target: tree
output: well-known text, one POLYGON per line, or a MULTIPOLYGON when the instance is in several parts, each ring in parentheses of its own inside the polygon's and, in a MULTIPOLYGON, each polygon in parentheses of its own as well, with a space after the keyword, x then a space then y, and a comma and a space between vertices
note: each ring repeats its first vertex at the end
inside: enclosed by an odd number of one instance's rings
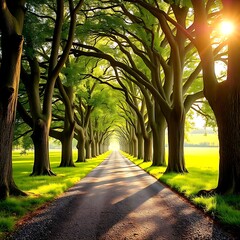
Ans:
MULTIPOLYGON (((108 60, 112 66, 118 69, 124 75, 130 76, 131 81, 139 87, 143 92, 147 91, 145 97, 151 93, 154 104, 154 109, 150 123, 153 135, 154 149, 153 161, 155 165, 164 165, 165 162, 164 155, 165 144, 163 139, 167 120, 168 130, 169 152, 167 172, 186 172, 183 147, 184 139, 184 125, 186 112, 190 109, 192 103, 198 98, 203 96, 201 89, 194 92, 188 92, 189 88, 200 72, 201 68, 199 61, 192 65, 187 76, 184 70, 189 67, 189 57, 196 57, 193 46, 179 28, 172 24, 172 20, 168 23, 169 17, 161 8, 164 4, 158 5, 156 2, 151 4, 146 1, 124 1, 118 6, 112 6, 113 12, 122 13, 125 17, 124 19, 116 14, 113 18, 108 9, 106 16, 101 15, 101 19, 98 22, 102 23, 103 29, 99 23, 96 30, 92 30, 95 35, 98 36, 97 41, 101 36, 105 41, 109 41, 109 49, 104 45, 101 52, 101 44, 100 40, 95 46, 80 46, 89 50, 85 52, 79 49, 74 50, 76 55, 94 56, 108 60), (130 5, 124 2, 134 2, 130 5), (114 49, 115 55, 111 54, 114 49)), ((169 10, 170 14, 177 26, 184 28, 186 27, 189 8, 172 4, 169 10)))
MULTIPOLYGON (((46 1, 39 8, 39 4, 35 5, 36 3, 32 2, 30 8, 33 8, 33 15, 41 19, 45 19, 44 26, 46 26, 46 22, 49 22, 49 26, 53 28, 53 35, 51 39, 51 44, 46 43, 46 50, 37 44, 36 43, 37 49, 34 48, 34 44, 35 36, 29 35, 27 41, 28 51, 26 51, 28 63, 29 63, 30 73, 23 71, 23 80, 28 95, 33 126, 32 140, 33 139, 35 153, 33 170, 31 175, 54 175, 50 168, 49 153, 49 145, 48 140, 52 116, 52 100, 56 81, 62 69, 68 58, 74 37, 77 18, 77 14, 83 3, 83 0, 78 1, 74 7, 74 1, 70 0, 68 2, 68 8, 65 7, 65 0, 56 1, 56 2, 56 4, 46 1), (56 12, 56 20, 46 14, 44 18, 45 11, 43 14, 37 12, 44 8, 44 4, 46 4, 48 10, 51 8, 56 12), (46 68, 45 73, 45 79, 41 79, 41 72, 39 59, 43 59, 43 57, 47 59, 47 69, 45 64, 41 64, 43 68, 46 68), (66 33, 66 38, 63 42, 62 38, 65 32, 63 28, 65 17, 65 13, 69 22, 68 33, 66 33), (40 90, 40 80, 46 80, 42 94, 40 90), (41 54, 39 58, 36 53, 41 54)), ((46 42, 46 35, 44 39, 46 42)))
POLYGON ((54 117, 53 122, 57 122, 58 126, 51 126, 50 132, 50 136, 53 137, 61 142, 62 151, 61 152, 61 158, 60 167, 73 167, 75 166, 73 161, 72 146, 73 139, 74 135, 75 126, 74 113, 74 103, 73 105, 74 97, 74 90, 72 86, 64 86, 59 78, 57 80, 58 91, 59 89, 60 95, 59 97, 56 101, 56 106, 53 107, 53 117, 54 117), (63 122, 62 126, 59 126, 59 122, 63 122), (58 105, 57 102, 61 102, 58 105), (55 107, 57 111, 54 111, 55 107), (63 104, 64 108, 62 106, 63 104))
POLYGON ((78 154, 77 162, 85 162, 86 160, 86 154, 85 150, 87 138, 87 132, 89 124, 91 114, 94 109, 94 105, 91 104, 92 96, 97 83, 95 82, 90 83, 89 81, 85 81, 80 84, 79 85, 78 94, 76 95, 75 108, 76 109, 75 114, 75 119, 77 124, 76 127, 76 135, 75 139, 76 138, 78 142, 77 144, 78 154))
MULTIPOLYGON (((214 47, 212 47, 211 33, 208 24, 208 12, 211 5, 211 0, 206 6, 204 1, 192 0, 194 11, 196 34, 195 42, 201 58, 203 71, 204 93, 213 111, 216 118, 218 128, 220 161, 219 168, 219 176, 217 188, 212 190, 209 193, 228 194, 240 194, 240 154, 239 150, 240 142, 240 116, 238 112, 240 108, 240 103, 239 99, 240 91, 240 83, 239 79, 240 71, 239 65, 240 59, 240 44, 238 35, 238 31, 229 36, 227 41, 228 45, 228 57, 227 80, 219 83, 215 73, 214 64, 214 47)), ((223 8, 222 6, 223 17, 234 22, 238 27, 240 24, 240 19, 239 15, 240 9, 240 2, 236 0, 230 1, 222 0, 223 8)), ((200 194, 208 193, 210 191, 200 191, 200 194)))
POLYGON ((23 38, 22 33, 25 11, 24 6, 25 2, 24 0, 12 1, 0 0, 0 19, 1 41, 1 50, 2 56, 0 68, 0 141, 0 199, 5 199, 10 195, 26 195, 21 191, 20 191, 13 180, 12 171, 12 147, 14 123, 16 115, 17 100, 20 74, 21 59, 23 43, 23 38))
MULTIPOLYGON (((152 135, 151 128, 149 122, 154 121, 152 114, 154 110, 154 105, 152 101, 149 93, 146 89, 141 86, 140 88, 130 80, 131 76, 124 77, 123 74, 120 77, 120 72, 118 73, 117 69, 113 69, 115 70, 115 77, 119 85, 120 86, 114 86, 108 82, 100 81, 109 85, 114 89, 123 92, 125 96, 126 102, 130 107, 132 109, 133 113, 127 109, 126 109, 122 103, 121 109, 125 112, 125 119, 129 122, 128 126, 132 126, 131 130, 134 129, 134 132, 130 131, 130 143, 133 149, 131 150, 131 154, 147 162, 152 160, 152 135), (145 112, 146 108, 147 110, 146 114, 145 112), (129 117, 129 112, 131 113, 129 117)), ((162 152, 165 153, 165 151, 162 152)))

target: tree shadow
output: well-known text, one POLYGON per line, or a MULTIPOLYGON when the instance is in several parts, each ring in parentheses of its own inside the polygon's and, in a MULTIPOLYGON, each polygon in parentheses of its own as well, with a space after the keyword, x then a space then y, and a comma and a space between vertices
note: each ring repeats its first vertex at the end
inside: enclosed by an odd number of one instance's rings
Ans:
POLYGON ((137 167, 124 158, 116 160, 109 158, 101 164, 85 178, 69 190, 60 198, 55 201, 47 208, 42 211, 28 222, 17 232, 10 239, 27 239, 31 240, 48 239, 54 240, 67 239, 85 239, 89 240, 94 239, 137 239, 141 240, 162 239, 231 239, 214 222, 206 220, 206 216, 175 194, 169 189, 165 187, 156 180, 137 167))

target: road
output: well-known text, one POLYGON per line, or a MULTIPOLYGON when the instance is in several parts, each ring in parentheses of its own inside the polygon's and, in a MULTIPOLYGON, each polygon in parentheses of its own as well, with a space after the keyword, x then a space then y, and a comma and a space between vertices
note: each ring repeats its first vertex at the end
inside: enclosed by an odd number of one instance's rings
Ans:
POLYGON ((186 201, 161 184, 155 179, 133 164, 117 152, 113 152, 109 157, 86 177, 59 198, 53 202, 24 224, 10 239, 29 240, 69 240, 92 240, 96 239, 103 240, 127 240, 131 239, 146 240, 156 240, 161 239, 165 240, 184 239, 235 239, 226 233, 215 223, 186 201))

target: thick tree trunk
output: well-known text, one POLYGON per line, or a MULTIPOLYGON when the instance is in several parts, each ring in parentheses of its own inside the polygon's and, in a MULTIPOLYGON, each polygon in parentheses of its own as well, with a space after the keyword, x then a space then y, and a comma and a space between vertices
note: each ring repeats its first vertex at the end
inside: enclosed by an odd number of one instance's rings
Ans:
POLYGON ((240 194, 240 153, 239 149, 240 143, 240 91, 239 87, 234 87, 224 84, 218 93, 217 102, 216 106, 214 106, 214 112, 216 117, 218 128, 220 161, 219 166, 219 176, 218 185, 215 191, 220 194, 240 194))
POLYGON ((144 141, 143 137, 141 133, 137 133, 136 137, 137 135, 138 149, 138 156, 137 154, 138 159, 143 159, 144 155, 144 141))
POLYGON ((99 145, 98 149, 99 147, 99 154, 100 156, 103 152, 103 145, 101 141, 100 141, 98 145, 99 145))
POLYGON ((85 144, 86 155, 86 159, 90 159, 92 157, 91 154, 91 144, 89 140, 87 138, 85 144))
POLYGON ((70 128, 66 131, 65 129, 62 134, 63 134, 61 141, 62 145, 62 153, 60 167, 75 167, 73 160, 72 148, 72 144, 74 133, 74 128, 70 128))
POLYGON ((133 142, 131 139, 129 142, 129 150, 128 151, 130 155, 133 155, 133 142))
POLYGON ((76 162, 84 162, 86 161, 85 152, 85 143, 86 139, 85 138, 85 134, 83 129, 82 128, 79 132, 78 130, 78 142, 77 146, 78 152, 78 157, 76 162))
POLYGON ((92 157, 96 157, 96 143, 95 139, 92 139, 91 146, 92 157))
POLYGON ((14 124, 16 113, 16 109, 18 93, 18 89, 20 74, 20 67, 22 50, 23 38, 22 36, 15 34, 7 37, 2 36, 2 62, 0 72, 0 199, 6 199, 10 195, 27 195, 19 190, 15 184, 12 175, 12 147, 14 124))
POLYGON ((152 140, 150 136, 149 138, 145 138, 144 141, 144 162, 148 162, 152 161, 152 140))
POLYGON ((49 124, 44 120, 39 118, 39 119, 34 122, 34 126, 33 131, 32 138, 34 145, 34 163, 33 170, 31 174, 31 176, 49 175, 50 176, 55 175, 51 170, 50 166, 49 153, 49 124))
POLYGON ((99 154, 99 137, 97 133, 96 135, 96 141, 95 139, 96 142, 95 147, 96 149, 95 148, 96 156, 100 155, 99 154))
POLYGON ((166 122, 164 118, 157 122, 156 122, 154 127, 152 127, 153 141, 153 166, 166 166, 165 151, 165 138, 166 122))
POLYGON ((135 158, 136 157, 138 156, 138 144, 137 139, 135 135, 135 133, 133 137, 132 136, 133 150, 132 154, 135 158))
POLYGON ((58 83, 58 87, 60 92, 63 97, 64 100, 65 110, 64 129, 61 135, 62 152, 61 156, 61 160, 60 167, 73 167, 75 166, 73 161, 72 144, 74 136, 75 125, 74 116, 74 102, 73 104, 74 98, 74 91, 72 86, 66 86, 62 85, 61 80, 57 79, 58 83))
POLYGON ((168 145, 169 149, 168 164, 166 171, 166 173, 171 172, 182 173, 186 173, 187 171, 186 166, 185 168, 184 149, 184 131, 185 115, 184 113, 180 114, 175 114, 174 110, 173 112, 172 110, 171 114, 167 120, 168 122, 168 145))
MULTIPOLYGON (((195 14, 195 22, 196 26, 202 26, 196 28, 196 37, 198 50, 202 61, 203 76, 204 84, 204 93, 215 115, 218 127, 219 147, 220 160, 219 165, 219 176, 217 188, 209 191, 203 190, 199 192, 199 195, 211 193, 228 194, 240 194, 240 153, 239 149, 240 143, 240 116, 239 112, 240 108, 240 80, 239 82, 240 70, 239 66, 240 58, 240 44, 237 32, 228 36, 227 42, 228 44, 228 53, 227 80, 223 82, 219 83, 215 75, 214 66, 214 54, 211 46, 210 33, 207 31, 208 27, 208 17, 204 2, 195 0, 192 0, 195 14)), ((239 27, 240 21, 239 17, 240 6, 239 1, 234 1, 222 0, 223 6, 223 11, 225 19, 234 19, 234 24, 239 27)))

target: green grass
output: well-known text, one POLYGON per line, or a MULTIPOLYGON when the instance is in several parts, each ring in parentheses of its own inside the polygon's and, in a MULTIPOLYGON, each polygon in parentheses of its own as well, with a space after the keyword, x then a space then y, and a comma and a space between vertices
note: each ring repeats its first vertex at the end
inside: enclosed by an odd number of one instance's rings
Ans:
POLYGON ((231 195, 227 196, 221 196, 217 195, 209 197, 196 197, 196 193, 201 190, 208 190, 213 189, 217 186, 218 176, 218 163, 219 159, 218 148, 213 148, 187 147, 185 150, 185 155, 186 165, 189 172, 188 174, 174 174, 176 173, 163 174, 166 168, 167 167, 152 167, 150 163, 145 163, 142 161, 126 154, 124 155, 147 172, 166 184, 186 197, 193 203, 201 208, 212 216, 217 218, 223 224, 236 228, 240 228, 240 196, 231 195))
POLYGON ((206 134, 200 133, 196 133, 194 134, 186 134, 185 139, 185 144, 189 144, 197 146, 197 145, 200 146, 200 145, 205 146, 215 147, 219 145, 218 135, 215 133, 210 133, 206 134))
MULTIPOLYGON (((95 158, 88 160, 84 163, 75 163, 76 167, 59 168, 60 158, 60 151, 50 151, 51 168, 53 172, 57 174, 57 176, 43 176, 31 177, 29 176, 32 170, 33 164, 33 153, 31 152, 26 155, 20 155, 20 152, 13 152, 13 173, 15 182, 19 188, 29 195, 26 197, 10 197, 4 201, 0 201, 0 237, 4 237, 4 232, 8 232, 13 230, 16 223, 22 216, 39 207, 46 202, 51 200, 65 191, 76 183, 85 176, 105 159, 111 152, 108 152, 95 158)), ((74 150, 74 159, 76 159, 77 152, 74 150)))

